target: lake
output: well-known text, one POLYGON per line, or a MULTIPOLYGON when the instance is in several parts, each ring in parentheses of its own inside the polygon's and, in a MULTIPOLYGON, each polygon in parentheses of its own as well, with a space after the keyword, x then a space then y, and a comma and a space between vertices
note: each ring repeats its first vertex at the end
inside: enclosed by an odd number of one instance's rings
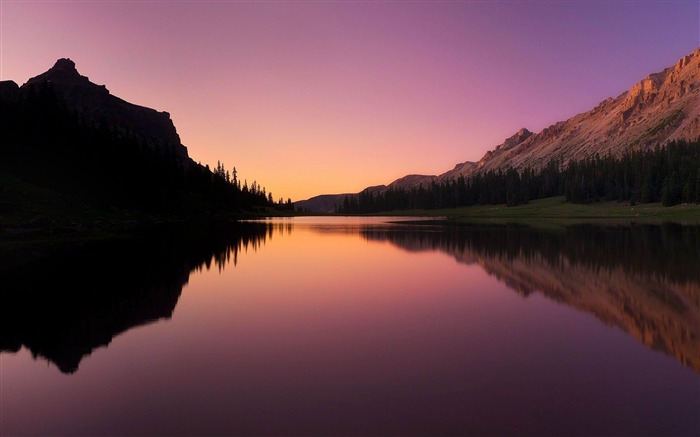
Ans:
POLYGON ((356 435, 642 435, 685 436, 700 435, 700 226, 669 224, 541 224, 536 227, 519 224, 438 225, 432 219, 408 224, 400 218, 299 217, 187 229, 174 226, 145 231, 134 238, 78 246, 3 272, 0 299, 0 435, 356 435))

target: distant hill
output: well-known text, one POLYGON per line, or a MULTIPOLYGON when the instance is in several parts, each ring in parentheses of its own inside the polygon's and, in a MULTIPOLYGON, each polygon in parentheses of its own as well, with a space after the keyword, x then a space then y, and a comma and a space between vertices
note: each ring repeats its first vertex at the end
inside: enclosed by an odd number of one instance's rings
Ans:
POLYGON ((337 205, 341 204, 345 197, 355 195, 352 193, 344 193, 346 194, 325 195, 321 195, 299 202, 295 202, 295 208, 304 211, 308 211, 322 213, 332 213, 337 212, 337 205))
MULTIPOLYGON (((104 85, 97 85, 78 72, 71 59, 60 59, 49 70, 30 79, 20 87, 13 81, 0 81, 0 176, 5 173, 14 182, 0 190, 0 216, 5 220, 24 217, 22 209, 33 208, 32 214, 51 216, 55 213, 52 205, 30 205, 9 201, 22 197, 23 186, 48 190, 41 198, 64 197, 70 200, 64 205, 80 204, 111 213, 118 211, 185 217, 200 217, 271 206, 270 194, 261 186, 241 186, 233 168, 227 169, 220 163, 215 170, 201 165, 190 158, 187 148, 183 145, 169 114, 130 103, 111 94, 104 85)), ((35 222, 50 223, 51 217, 39 218, 35 222)), ((78 220, 80 214, 77 210, 72 212, 78 220)), ((60 213, 71 215, 65 208, 60 213)))
MULTIPOLYGON (((619 157, 628 152, 649 150, 673 140, 694 140, 700 136, 700 47, 671 66, 658 73, 651 74, 615 98, 608 98, 591 110, 556 123, 535 134, 524 128, 487 153, 477 162, 466 162, 458 164, 451 170, 439 175, 411 175, 400 178, 385 187, 406 189, 422 185, 426 188, 432 181, 439 182, 481 174, 491 170, 504 170, 511 168, 521 171, 527 168, 536 171, 544 167, 551 161, 557 161, 564 165, 572 161, 578 161, 597 155, 619 157)), ((344 195, 324 195, 327 200, 334 198, 337 205, 343 203, 344 195)), ((307 208, 314 205, 301 201, 295 204, 307 208)))

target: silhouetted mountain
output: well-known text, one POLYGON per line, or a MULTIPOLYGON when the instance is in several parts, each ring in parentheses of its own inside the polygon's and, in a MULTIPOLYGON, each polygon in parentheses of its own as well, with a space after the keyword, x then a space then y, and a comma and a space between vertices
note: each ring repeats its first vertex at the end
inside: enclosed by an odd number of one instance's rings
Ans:
MULTIPOLYGON (((391 183, 387 187, 408 189, 422 185, 426 188, 432 182, 444 182, 457 179, 461 176, 467 178, 494 170, 506 171, 509 167, 521 171, 527 168, 537 172, 552 162, 563 165, 598 155, 620 157, 626 153, 651 150, 658 145, 663 145, 673 140, 694 140, 700 136, 700 47, 678 61, 675 65, 648 76, 615 98, 608 98, 591 110, 556 123, 535 134, 523 128, 487 153, 477 162, 467 161, 440 175, 406 176, 391 183)), ((334 205, 341 206, 344 199, 344 195, 324 195, 329 199, 334 196, 334 205)), ((297 206, 313 210, 314 205, 299 200, 297 206)))
MULTIPOLYGON (((255 249, 265 243, 272 230, 268 223, 243 223, 192 228, 180 226, 144 228, 135 237, 59 248, 45 248, 44 256, 30 255, 25 263, 15 261, 9 270, 6 263, 0 263, 0 274, 3 286, 0 295, 0 351, 15 352, 24 346, 36 357, 42 357, 56 364, 63 373, 77 372, 80 362, 97 348, 107 346, 114 337, 132 328, 172 317, 183 287, 188 281, 190 272, 213 266, 222 270, 227 264, 236 264, 239 251, 250 248, 255 249)), ((0 260, 19 254, 0 251, 0 260)))
POLYGON ((112 95, 105 86, 95 84, 76 70, 75 63, 69 59, 60 59, 47 71, 30 79, 20 87, 12 81, 0 82, 0 109, 3 115, 0 120, 0 171, 27 182, 108 211, 120 210, 175 215, 188 217, 249 210, 258 206, 271 206, 269 195, 260 184, 250 188, 240 185, 233 168, 227 169, 220 163, 215 170, 195 163, 182 143, 169 114, 133 104, 112 95))
POLYGON ((187 166, 194 163, 189 157, 185 146, 181 144, 179 136, 168 113, 132 104, 112 95, 104 85, 97 85, 89 81, 88 77, 80 75, 71 59, 59 59, 51 69, 29 80, 21 87, 20 91, 28 90, 32 87, 39 87, 50 83, 53 89, 63 100, 68 108, 73 109, 84 124, 98 129, 104 122, 107 128, 117 136, 139 140, 153 147, 171 151, 182 165, 187 166))

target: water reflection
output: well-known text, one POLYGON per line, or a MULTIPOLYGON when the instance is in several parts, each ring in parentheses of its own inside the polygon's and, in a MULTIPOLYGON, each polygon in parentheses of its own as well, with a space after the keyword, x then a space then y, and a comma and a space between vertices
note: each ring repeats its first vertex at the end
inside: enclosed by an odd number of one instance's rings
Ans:
POLYGON ((0 298, 0 351, 16 352, 24 346, 36 357, 41 357, 53 363, 64 373, 75 373, 83 359, 97 348, 108 345, 115 336, 132 328, 172 317, 182 291, 193 271, 230 268, 238 263, 241 252, 258 249, 276 234, 282 236, 292 233, 293 226, 305 226, 323 234, 358 234, 368 241, 385 241, 406 251, 441 251, 466 264, 475 264, 525 297, 537 293, 594 316, 606 324, 619 327, 650 347, 671 355, 684 365, 700 373, 700 226, 662 225, 601 226, 583 225, 541 229, 520 225, 484 225, 438 226, 432 224, 338 223, 321 223, 307 223, 287 220, 280 222, 251 222, 225 226, 184 229, 177 227, 150 230, 137 238, 85 246, 1 272, 3 288, 0 298))
POLYGON ((92 353, 96 348, 108 345, 114 337, 132 328, 171 317, 191 272, 214 267, 221 270, 230 264, 237 265, 239 253, 259 248, 272 236, 275 226, 263 223, 245 223, 241 224, 185 228, 178 226, 162 226, 144 231, 134 238, 72 247, 1 272, 3 290, 0 294, 0 351, 15 352, 25 346, 35 358, 42 357, 53 363, 64 373, 72 373, 78 370, 81 360, 92 353))
POLYGON ((577 225, 547 230, 520 225, 420 226, 416 225, 379 228, 367 227, 360 230, 361 236, 372 241, 387 241, 407 251, 437 250, 450 254, 459 262, 469 264, 477 263, 486 271, 525 297, 538 291, 549 298, 593 315, 606 324, 619 327, 650 347, 672 355, 684 365, 700 373, 700 241, 700 227, 671 224, 610 226, 577 225))

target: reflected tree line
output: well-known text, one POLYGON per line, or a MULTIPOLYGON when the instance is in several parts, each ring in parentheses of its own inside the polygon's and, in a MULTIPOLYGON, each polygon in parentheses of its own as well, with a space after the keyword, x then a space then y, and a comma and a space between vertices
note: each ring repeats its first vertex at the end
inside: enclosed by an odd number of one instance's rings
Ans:
POLYGON ((650 347, 674 356, 681 363, 700 373, 700 245, 700 226, 685 226, 677 224, 651 225, 642 224, 609 226, 575 225, 546 230, 522 225, 460 225, 440 227, 422 224, 380 230, 367 228, 360 232, 368 240, 387 241, 407 251, 437 250, 450 254, 459 262, 468 264, 477 263, 489 273, 523 296, 539 292, 549 298, 594 315, 606 324, 619 327, 650 347))
MULTIPOLYGON (((673 355, 683 364, 700 371, 700 232, 700 226, 665 225, 574 225, 545 230, 517 224, 470 224, 449 226, 422 221, 418 224, 352 228, 353 232, 370 241, 387 241, 406 251, 443 251, 465 265, 475 263, 524 297, 536 292, 595 316, 605 323, 625 330, 649 346, 673 355)), ((24 346, 36 357, 46 358, 66 374, 75 372, 83 358, 99 347, 108 345, 115 336, 133 327, 172 317, 184 285, 188 282, 190 273, 215 268, 222 270, 238 263, 241 254, 261 247, 276 234, 292 233, 292 223, 240 222, 195 228, 177 226, 146 228, 133 238, 91 244, 54 251, 27 263, 0 263, 0 276, 3 286, 0 296, 0 351, 15 352, 24 346)), ((17 257, 16 253, 0 252, 0 261, 17 257)), ((348 232, 327 228, 324 232, 348 232)))
MULTIPOLYGON (((259 249, 273 235, 274 225, 258 222, 242 222, 194 228, 173 225, 142 229, 132 238, 88 244, 53 250, 39 257, 32 253, 24 263, 14 262, 11 268, 0 268, 0 276, 3 286, 0 295, 0 351, 15 352, 25 346, 35 357, 42 357, 54 363, 65 373, 75 372, 83 358, 99 347, 108 345, 113 337, 133 327, 170 318, 191 272, 216 267, 221 270, 231 263, 235 266, 240 253, 259 249)), ((0 253, 0 259, 22 256, 22 253, 0 253)), ((290 231, 278 225, 277 232, 290 231)))
POLYGON ((498 257, 509 261, 519 260, 544 259, 552 268, 560 268, 565 265, 580 264, 595 271, 619 268, 629 274, 655 275, 674 282, 700 282, 700 269, 696 268, 700 263, 700 227, 669 223, 661 225, 644 224, 603 226, 586 224, 565 226, 548 231, 521 224, 465 224, 446 226, 431 226, 431 220, 401 227, 381 229, 364 228, 361 235, 370 240, 389 241, 400 247, 440 250, 450 253, 474 252, 487 257, 498 257), (427 226, 439 229, 439 232, 425 232, 420 229, 427 226))

